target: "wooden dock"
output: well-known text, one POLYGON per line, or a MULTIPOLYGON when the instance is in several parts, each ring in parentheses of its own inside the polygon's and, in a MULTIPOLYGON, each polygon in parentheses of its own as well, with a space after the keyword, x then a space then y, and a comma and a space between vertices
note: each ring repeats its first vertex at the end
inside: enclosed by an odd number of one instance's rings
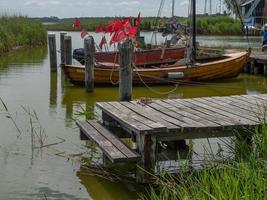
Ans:
MULTIPOLYGON (((156 160, 156 151, 158 142, 167 141, 177 141, 187 139, 198 138, 221 137, 232 136, 238 133, 246 137, 249 129, 260 125, 265 122, 267 117, 266 113, 267 105, 267 94, 260 95, 249 95, 218 97, 210 97, 187 99, 170 99, 154 100, 146 99, 127 102, 100 102, 95 105, 102 110, 102 125, 95 127, 102 136, 106 137, 102 129, 103 126, 111 132, 107 135, 114 134, 119 141, 119 131, 112 131, 112 127, 115 127, 131 137, 134 142, 136 142, 137 148, 133 150, 134 154, 131 153, 138 165, 145 170, 154 171, 156 160), (140 160, 137 159, 140 154, 140 160)), ((90 138, 101 147, 100 140, 104 143, 109 142, 99 138, 95 130, 92 131, 90 127, 86 129, 81 126, 79 121, 78 125, 83 133, 89 132, 93 132, 95 138, 90 138)), ((139 170, 137 176, 138 181, 144 182, 146 174, 139 170)), ((121 148, 116 147, 118 151, 125 155, 125 147, 120 144, 121 148)), ((103 146, 104 154, 107 149, 103 146)), ((114 146, 107 143, 106 146, 114 146)), ((89 124, 92 122, 83 122, 89 124)))
POLYGON ((247 73, 255 75, 260 75, 267 76, 267 52, 256 52, 252 51, 250 56, 250 60, 247 65, 244 69, 244 72, 247 73))

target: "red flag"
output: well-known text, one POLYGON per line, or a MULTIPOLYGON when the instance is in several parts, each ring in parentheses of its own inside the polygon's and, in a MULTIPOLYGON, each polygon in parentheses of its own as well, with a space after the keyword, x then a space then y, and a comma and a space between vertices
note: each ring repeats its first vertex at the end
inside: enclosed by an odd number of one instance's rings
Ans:
POLYGON ((113 31, 114 21, 111 22, 106 26, 105 31, 107 33, 112 33, 113 31))
POLYGON ((138 31, 138 27, 136 26, 128 28, 127 33, 128 37, 132 39, 135 39, 138 31))
POLYGON ((121 20, 117 20, 115 21, 114 22, 113 31, 116 32, 120 31, 122 29, 123 25, 123 21, 121 20))
POLYGON ((108 43, 107 42, 105 36, 103 36, 101 41, 99 45, 99 46, 102 50, 104 44, 108 43))
POLYGON ((123 25, 124 27, 128 27, 131 26, 131 19, 129 18, 127 18, 123 20, 123 25))
POLYGON ((77 27, 77 29, 81 28, 81 23, 79 19, 75 18, 75 20, 73 22, 72 26, 75 30, 77 27))
POLYGON ((82 29, 81 34, 80 33, 82 40, 88 33, 86 29, 82 29))
POLYGON ((120 30, 120 31, 114 33, 110 41, 110 45, 112 45, 114 43, 119 42, 127 38, 127 36, 124 31, 120 30))
POLYGON ((134 26, 138 26, 141 21, 140 12, 139 12, 138 16, 135 20, 134 18, 134 26))
POLYGON ((103 32, 103 27, 102 23, 100 23, 97 28, 96 30, 96 34, 97 33, 103 32))

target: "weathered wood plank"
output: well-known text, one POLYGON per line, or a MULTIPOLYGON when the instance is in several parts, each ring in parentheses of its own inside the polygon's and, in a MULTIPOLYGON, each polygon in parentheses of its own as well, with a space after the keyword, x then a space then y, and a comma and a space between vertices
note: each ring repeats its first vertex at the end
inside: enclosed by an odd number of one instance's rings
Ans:
POLYGON ((145 125, 134 119, 129 117, 130 116, 121 112, 121 111, 107 103, 103 102, 102 103, 98 103, 95 105, 101 109, 101 110, 114 119, 125 126, 125 128, 127 128, 132 131, 138 133, 140 133, 153 130, 152 128, 145 125))
POLYGON ((219 101, 215 102, 213 101, 209 101, 204 98, 200 99, 196 99, 196 101, 206 104, 205 103, 207 104, 215 110, 216 110, 216 112, 224 113, 227 116, 232 117, 237 119, 243 123, 250 125, 254 125, 258 123, 258 120, 253 117, 248 115, 249 113, 244 110, 241 110, 230 108, 230 106, 226 104, 221 103, 220 105, 219 101))
POLYGON ((234 114, 234 113, 222 110, 216 107, 216 104, 207 103, 207 102, 201 100, 201 98, 196 98, 194 99, 187 99, 186 101, 190 102, 196 105, 207 109, 215 113, 215 112, 225 116, 232 120, 233 120, 233 125, 238 125, 242 124, 247 125, 253 125, 256 123, 252 121, 245 118, 243 118, 238 115, 234 114))
POLYGON ((251 112, 243 108, 240 108, 228 103, 223 102, 223 99, 207 98, 203 98, 202 101, 210 102, 212 105, 216 104, 216 107, 222 110, 233 113, 239 116, 255 122, 258 122, 258 118, 251 112))
POLYGON ((94 128, 86 121, 83 122, 79 121, 76 124, 84 134, 92 140, 93 140, 93 142, 97 144, 104 153, 112 162, 116 162, 120 161, 125 160, 128 158, 123 154, 109 141, 104 137, 94 128))
POLYGON ((176 119, 180 121, 180 123, 178 125, 182 127, 187 127, 187 128, 191 127, 196 128, 204 127, 206 125, 203 125, 203 124, 193 120, 180 114, 180 113, 172 111, 165 107, 159 104, 158 105, 158 101, 151 102, 153 103, 148 104, 148 106, 156 110, 157 110, 165 115, 169 116, 176 119))
POLYGON ((135 119, 141 123, 142 123, 150 127, 156 131, 167 131, 167 130, 166 126, 165 126, 160 123, 156 121, 158 120, 153 121, 150 116, 145 117, 137 112, 130 109, 126 107, 122 104, 124 102, 113 102, 113 103, 109 105, 111 105, 115 107, 119 110, 126 114, 135 119))
POLYGON ((161 114, 161 113, 156 111, 151 108, 146 106, 142 106, 136 103, 138 102, 121 102, 121 104, 130 109, 138 114, 147 118, 149 118, 154 121, 157 121, 168 128, 170 130, 174 129, 178 129, 179 128, 177 125, 173 125, 175 124, 169 122, 165 119, 163 119, 167 116, 161 114))
POLYGON ((126 145, 121 142, 119 138, 118 138, 100 124, 97 122, 92 120, 88 120, 87 123, 88 123, 93 127, 103 136, 109 141, 122 153, 129 159, 127 160, 137 160, 139 157, 139 155, 130 150, 126 145))
POLYGON ((168 104, 170 106, 167 108, 175 112, 179 112, 182 115, 198 122, 199 122, 205 126, 213 127, 217 127, 220 126, 220 125, 211 120, 207 120, 206 115, 205 116, 202 112, 203 115, 200 116, 195 113, 190 112, 191 109, 186 106, 182 105, 184 104, 177 105, 177 102, 176 102, 169 100, 161 100, 163 101, 160 101, 166 105, 166 108, 168 104))
POLYGON ((224 113, 216 112, 211 108, 206 106, 205 103, 203 106, 198 102, 191 103, 193 102, 188 100, 190 99, 184 99, 182 104, 189 105, 187 106, 193 110, 196 110, 205 114, 210 115, 215 117, 214 120, 220 121, 221 124, 224 124, 224 126, 228 126, 228 125, 233 127, 238 126, 244 124, 238 120, 231 118, 230 119, 228 115, 227 117, 224 113))
POLYGON ((220 115, 219 115, 216 113, 212 112, 209 110, 201 108, 202 107, 191 109, 193 108, 189 107, 193 105, 189 103, 184 101, 182 99, 177 101, 180 103, 178 104, 176 99, 176 101, 172 100, 166 100, 166 101, 171 103, 176 107, 179 109, 183 109, 188 112, 194 115, 196 115, 216 124, 220 126, 227 126, 232 125, 232 121, 228 120, 230 119, 224 116, 220 115))

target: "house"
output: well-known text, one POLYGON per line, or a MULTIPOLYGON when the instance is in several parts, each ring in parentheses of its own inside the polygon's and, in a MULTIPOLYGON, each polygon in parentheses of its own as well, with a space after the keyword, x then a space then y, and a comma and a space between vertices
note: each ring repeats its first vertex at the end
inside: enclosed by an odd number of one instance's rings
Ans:
POLYGON ((244 19, 245 25, 248 26, 253 27, 251 26, 260 27, 267 23, 267 0, 248 0, 241 4, 241 12, 242 16, 244 19))

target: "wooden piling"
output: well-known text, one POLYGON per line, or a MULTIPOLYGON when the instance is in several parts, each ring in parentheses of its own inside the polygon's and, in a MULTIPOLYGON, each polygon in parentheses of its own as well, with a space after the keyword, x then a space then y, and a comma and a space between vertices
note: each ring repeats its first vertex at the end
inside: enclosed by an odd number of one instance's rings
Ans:
POLYGON ((254 66, 254 75, 259 75, 260 71, 260 67, 258 66, 254 66))
POLYGON ((264 73, 263 71, 264 76, 267 76, 267 64, 264 64, 264 73))
POLYGON ((67 33, 63 32, 61 33, 60 34, 60 45, 61 59, 61 65, 64 65, 65 63, 65 56, 64 49, 65 51, 64 46, 64 38, 67 33))
POLYGON ((134 48, 131 40, 126 40, 125 42, 120 45, 119 46, 119 54, 120 68, 119 79, 120 77, 119 86, 119 100, 122 101, 130 101, 132 98, 132 62, 133 50, 134 48))
POLYGON ((254 74, 255 60, 251 60, 250 63, 250 74, 254 74))
POLYGON ((69 36, 65 35, 64 38, 64 56, 65 64, 68 65, 72 65, 72 40, 71 36, 69 36))
POLYGON ((84 50, 85 68, 85 87, 87 92, 93 92, 94 90, 94 66, 95 60, 94 56, 95 50, 94 40, 92 36, 90 36, 84 39, 84 50))
POLYGON ((56 35, 54 34, 48 34, 49 47, 50 63, 50 67, 51 71, 57 71, 57 60, 56 45, 56 35))

